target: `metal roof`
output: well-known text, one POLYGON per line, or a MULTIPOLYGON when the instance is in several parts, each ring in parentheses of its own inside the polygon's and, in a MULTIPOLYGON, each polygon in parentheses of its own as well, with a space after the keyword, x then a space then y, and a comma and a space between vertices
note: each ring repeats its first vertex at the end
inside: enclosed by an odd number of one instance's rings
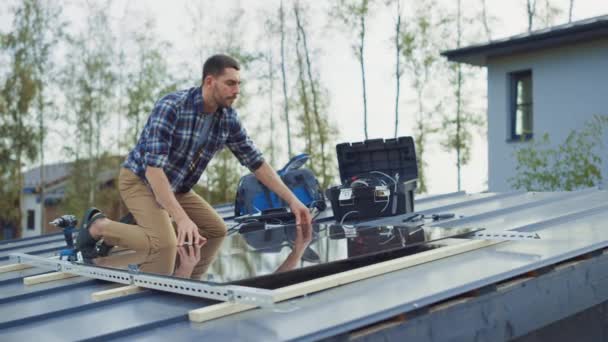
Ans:
MULTIPOLYGON (((511 339, 561 318, 559 314, 608 300, 608 291, 587 291, 580 294, 577 286, 586 284, 599 289, 606 288, 605 267, 608 257, 603 255, 583 264, 600 266, 563 278, 556 278, 562 271, 553 271, 555 284, 561 284, 562 291, 574 291, 563 298, 558 310, 543 308, 531 294, 549 296, 540 285, 526 286, 530 272, 541 270, 608 247, 608 230, 604 228, 608 217, 608 192, 592 189, 577 192, 529 193, 524 192, 467 194, 462 192, 416 199, 416 211, 424 213, 456 213, 455 219, 437 223, 445 227, 475 226, 493 230, 515 229, 528 232, 538 232, 543 238, 539 241, 509 241, 334 288, 291 300, 202 323, 188 321, 187 311, 219 303, 211 300, 149 290, 135 294, 94 303, 91 297, 92 292, 113 288, 116 284, 78 277, 30 286, 23 285, 23 277, 49 272, 36 268, 0 274, 0 333, 3 341, 19 341, 43 337, 45 341, 107 339, 137 341, 204 338, 210 340, 274 341, 281 340, 315 340, 345 334, 405 313, 427 321, 435 308, 420 314, 422 308, 441 307, 455 298, 460 299, 447 307, 460 308, 461 295, 507 282, 523 275, 519 283, 508 286, 516 291, 530 291, 520 304, 529 312, 542 308, 542 313, 531 319, 515 307, 499 308, 480 305, 467 307, 468 314, 487 309, 478 317, 458 315, 466 324, 454 330, 452 326, 432 326, 438 336, 474 337, 466 327, 478 332, 504 332, 490 323, 505 315, 510 315, 511 339)), ((59 233, 35 238, 0 242, 0 266, 13 263, 7 256, 13 252, 26 252, 52 256, 61 246, 62 237, 59 233)), ((488 301, 513 292, 484 291, 478 300, 488 301)), ((391 217, 365 223, 399 223, 403 217, 391 217)), ((230 206, 223 206, 220 211, 231 225, 230 206)), ((426 340, 433 340, 424 332, 414 336, 426 340)), ((542 276, 535 280, 552 279, 542 276)), ((453 309, 441 309, 445 313, 453 309)))
MULTIPOLYGON (((61 163, 48 164, 44 166, 45 176, 47 184, 52 183, 66 179, 69 175, 71 168, 72 163, 65 162, 61 163)), ((24 187, 32 187, 34 188, 40 185, 40 167, 39 166, 29 170, 24 173, 24 187)))
POLYGON ((599 39, 608 39, 608 15, 604 15, 596 17, 525 33, 501 39, 442 52, 441 55, 447 57, 449 61, 453 61, 463 63, 479 66, 486 66, 489 60, 494 57, 504 56, 561 46, 562 45, 578 43, 599 39))
MULTIPOLYGON (((58 163, 48 164, 44 166, 45 174, 45 181, 48 186, 54 186, 68 179, 72 170, 73 162, 62 162, 58 163)), ((40 166, 27 170, 24 174, 24 188, 35 188, 39 186, 41 182, 40 175, 40 166)), ((103 170, 98 175, 98 182, 106 182, 114 178, 117 174, 117 170, 111 169, 113 170, 103 170)), ((115 157, 118 159, 121 157, 115 157)))

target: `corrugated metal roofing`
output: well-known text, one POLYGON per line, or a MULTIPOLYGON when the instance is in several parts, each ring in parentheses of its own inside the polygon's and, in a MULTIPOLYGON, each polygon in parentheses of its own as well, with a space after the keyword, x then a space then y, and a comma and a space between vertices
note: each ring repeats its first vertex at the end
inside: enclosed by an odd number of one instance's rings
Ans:
MULTIPOLYGON (((107 282, 78 277, 30 286, 23 285, 23 277, 48 272, 37 268, 0 274, 0 335, 3 342, 42 338, 46 341, 93 339, 110 339, 138 341, 177 339, 239 340, 262 341, 289 340, 313 340, 343 334, 400 314, 415 312, 459 295, 513 278, 608 246, 608 232, 604 223, 608 218, 608 193, 596 189, 569 193, 537 193, 473 194, 457 193, 418 199, 415 210, 426 213, 453 212, 457 218, 440 224, 447 227, 472 226, 495 230, 514 229, 539 232, 542 241, 510 241, 327 290, 292 300, 203 323, 189 322, 187 314, 189 310, 215 304, 215 301, 150 290, 101 302, 92 302, 91 293, 118 286, 107 282)), ((3 257, 12 252, 28 252, 51 256, 61 243, 62 235, 54 235, 0 243, 0 266, 13 263, 3 257)), ((608 293, 599 293, 594 298, 598 303, 608 299, 608 293)), ((396 224, 401 218, 393 217, 375 221, 396 224)), ((220 210, 226 218, 231 216, 230 206, 224 206, 220 210)), ((567 298, 571 306, 576 306, 577 297, 567 298)), ((585 283, 586 279, 569 279, 573 283, 585 283)), ((469 324, 476 324, 472 317, 469 324)))

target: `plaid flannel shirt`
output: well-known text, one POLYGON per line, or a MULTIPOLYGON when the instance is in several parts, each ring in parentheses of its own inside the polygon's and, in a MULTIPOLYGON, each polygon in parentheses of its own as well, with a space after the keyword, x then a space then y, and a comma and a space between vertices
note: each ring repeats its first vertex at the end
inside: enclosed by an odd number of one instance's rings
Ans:
POLYGON ((248 167, 253 173, 264 161, 262 154, 252 142, 233 108, 219 108, 214 114, 204 114, 201 87, 196 87, 166 95, 157 102, 143 129, 135 148, 128 155, 122 166, 137 174, 146 184, 145 172, 146 166, 162 168, 166 175, 174 192, 179 193, 188 192, 198 181, 201 175, 214 155, 226 146, 232 151, 242 165, 248 167))

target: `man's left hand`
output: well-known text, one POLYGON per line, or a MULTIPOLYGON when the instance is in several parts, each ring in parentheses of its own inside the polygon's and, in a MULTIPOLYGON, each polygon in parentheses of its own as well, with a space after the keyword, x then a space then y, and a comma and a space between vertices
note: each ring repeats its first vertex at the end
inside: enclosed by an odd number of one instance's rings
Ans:
POLYGON ((291 213, 292 212, 293 213, 296 219, 296 223, 297 225, 304 224, 311 224, 312 218, 309 209, 305 206, 298 200, 297 200, 290 204, 291 213))

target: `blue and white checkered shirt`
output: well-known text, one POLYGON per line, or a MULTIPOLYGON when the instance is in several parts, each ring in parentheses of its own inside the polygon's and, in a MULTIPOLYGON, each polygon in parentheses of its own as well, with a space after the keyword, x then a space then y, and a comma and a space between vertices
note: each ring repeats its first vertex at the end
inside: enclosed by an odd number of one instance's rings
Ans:
POLYGON ((132 171, 147 183, 145 176, 146 166, 162 168, 167 176, 173 191, 178 193, 188 192, 197 182, 215 153, 227 146, 239 160, 242 165, 248 167, 252 172, 262 165, 264 160, 262 154, 254 144, 243 127, 234 108, 219 108, 215 113, 209 114, 203 113, 203 100, 201 87, 195 87, 166 95, 157 102, 143 129, 138 142, 135 147, 128 155, 122 166, 132 171))

